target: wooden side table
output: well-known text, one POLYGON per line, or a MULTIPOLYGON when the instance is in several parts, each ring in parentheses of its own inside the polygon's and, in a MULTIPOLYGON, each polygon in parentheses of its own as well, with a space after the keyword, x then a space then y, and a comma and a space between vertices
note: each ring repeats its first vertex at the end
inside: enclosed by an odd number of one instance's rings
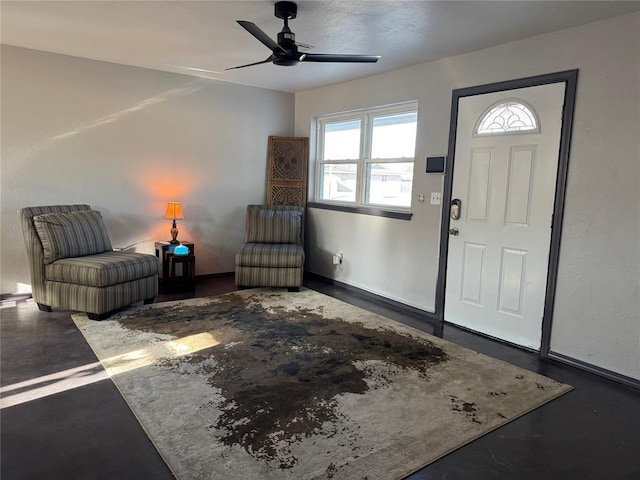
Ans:
POLYGON ((162 286, 172 288, 179 286, 187 286, 192 287, 195 283, 195 245, 191 242, 184 241, 180 243, 189 249, 188 255, 176 255, 173 253, 175 248, 178 244, 172 244, 168 242, 155 242, 155 254, 161 264, 161 272, 160 281, 162 286), (176 271, 175 264, 181 264, 182 269, 182 273, 178 279, 176 277, 176 271))
POLYGON ((167 253, 167 260, 169 265, 168 286, 172 288, 179 286, 184 286, 193 287, 195 284, 195 256, 190 254, 184 255, 177 255, 173 253, 167 253), (182 273, 181 278, 176 278, 176 264, 182 264, 182 273))

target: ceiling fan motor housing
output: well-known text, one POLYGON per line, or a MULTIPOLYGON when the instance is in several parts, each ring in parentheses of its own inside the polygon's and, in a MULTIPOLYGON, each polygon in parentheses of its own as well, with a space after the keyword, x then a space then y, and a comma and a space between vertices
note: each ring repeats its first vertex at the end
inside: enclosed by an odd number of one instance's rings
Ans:
POLYGON ((288 20, 296 18, 297 14, 297 5, 293 2, 285 1, 281 1, 276 3, 274 8, 276 17, 284 20, 284 26, 277 36, 277 44, 287 52, 287 56, 274 51, 274 56, 273 63, 282 66, 291 66, 299 64, 299 55, 298 48, 295 42, 295 35, 290 29, 288 25, 288 20))
POLYGON ((276 65, 283 66, 293 66, 299 64, 300 62, 297 57, 281 54, 274 54, 274 57, 272 63, 276 65))
POLYGON ((287 49, 291 46, 295 46, 295 35, 286 25, 282 30, 282 31, 278 33, 277 38, 277 43, 284 48, 287 49))

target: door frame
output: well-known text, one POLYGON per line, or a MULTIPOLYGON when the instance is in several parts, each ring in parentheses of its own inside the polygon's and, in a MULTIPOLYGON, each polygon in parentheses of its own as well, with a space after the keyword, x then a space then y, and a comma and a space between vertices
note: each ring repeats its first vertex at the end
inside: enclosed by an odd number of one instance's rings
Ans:
POLYGON ((461 98, 556 83, 565 83, 564 102, 563 108, 553 215, 551 225, 551 235, 543 317, 541 342, 539 354, 543 357, 549 357, 551 333, 561 238, 572 129, 575 104, 578 69, 564 71, 482 85, 453 90, 452 98, 448 150, 445 171, 441 219, 440 246, 436 296, 435 315, 439 321, 444 322, 445 306, 446 275, 448 258, 450 221, 449 210, 452 194, 459 101, 461 98))

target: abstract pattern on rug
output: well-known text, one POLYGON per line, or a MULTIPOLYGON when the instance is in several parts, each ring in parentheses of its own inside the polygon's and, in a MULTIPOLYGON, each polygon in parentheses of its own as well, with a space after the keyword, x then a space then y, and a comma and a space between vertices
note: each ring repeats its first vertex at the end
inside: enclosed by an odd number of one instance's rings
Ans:
POLYGON ((368 478, 400 478, 467 442, 568 391, 571 387, 479 354, 312 291, 286 292, 281 290, 255 289, 214 297, 140 307, 101 322, 93 322, 79 314, 74 319, 154 443, 179 479, 233 478, 368 478))

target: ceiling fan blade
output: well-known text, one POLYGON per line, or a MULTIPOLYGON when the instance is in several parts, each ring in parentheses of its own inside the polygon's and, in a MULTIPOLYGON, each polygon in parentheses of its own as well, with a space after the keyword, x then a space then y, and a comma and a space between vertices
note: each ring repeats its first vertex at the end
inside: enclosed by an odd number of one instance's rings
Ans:
POLYGON ((297 47, 307 49, 311 49, 315 48, 315 46, 308 44, 303 43, 296 41, 296 43, 297 47))
POLYGON ((305 62, 339 62, 362 63, 375 63, 382 57, 374 55, 362 55, 340 54, 320 54, 306 53, 301 55, 300 61, 305 62))
POLYGON ((251 22, 242 20, 237 20, 237 23, 241 26, 257 39, 275 53, 278 52, 286 54, 287 52, 281 47, 255 24, 251 22))
POLYGON ((238 69, 253 66, 272 62, 274 58, 274 55, 271 55, 270 57, 263 61, 256 62, 252 63, 228 68, 224 70, 227 70, 238 69))
POLYGON ((168 67, 174 68, 182 70, 186 70, 190 71, 206 73, 220 74, 224 74, 224 72, 210 70, 201 68, 184 66, 179 65, 163 64, 163 66, 168 67))

